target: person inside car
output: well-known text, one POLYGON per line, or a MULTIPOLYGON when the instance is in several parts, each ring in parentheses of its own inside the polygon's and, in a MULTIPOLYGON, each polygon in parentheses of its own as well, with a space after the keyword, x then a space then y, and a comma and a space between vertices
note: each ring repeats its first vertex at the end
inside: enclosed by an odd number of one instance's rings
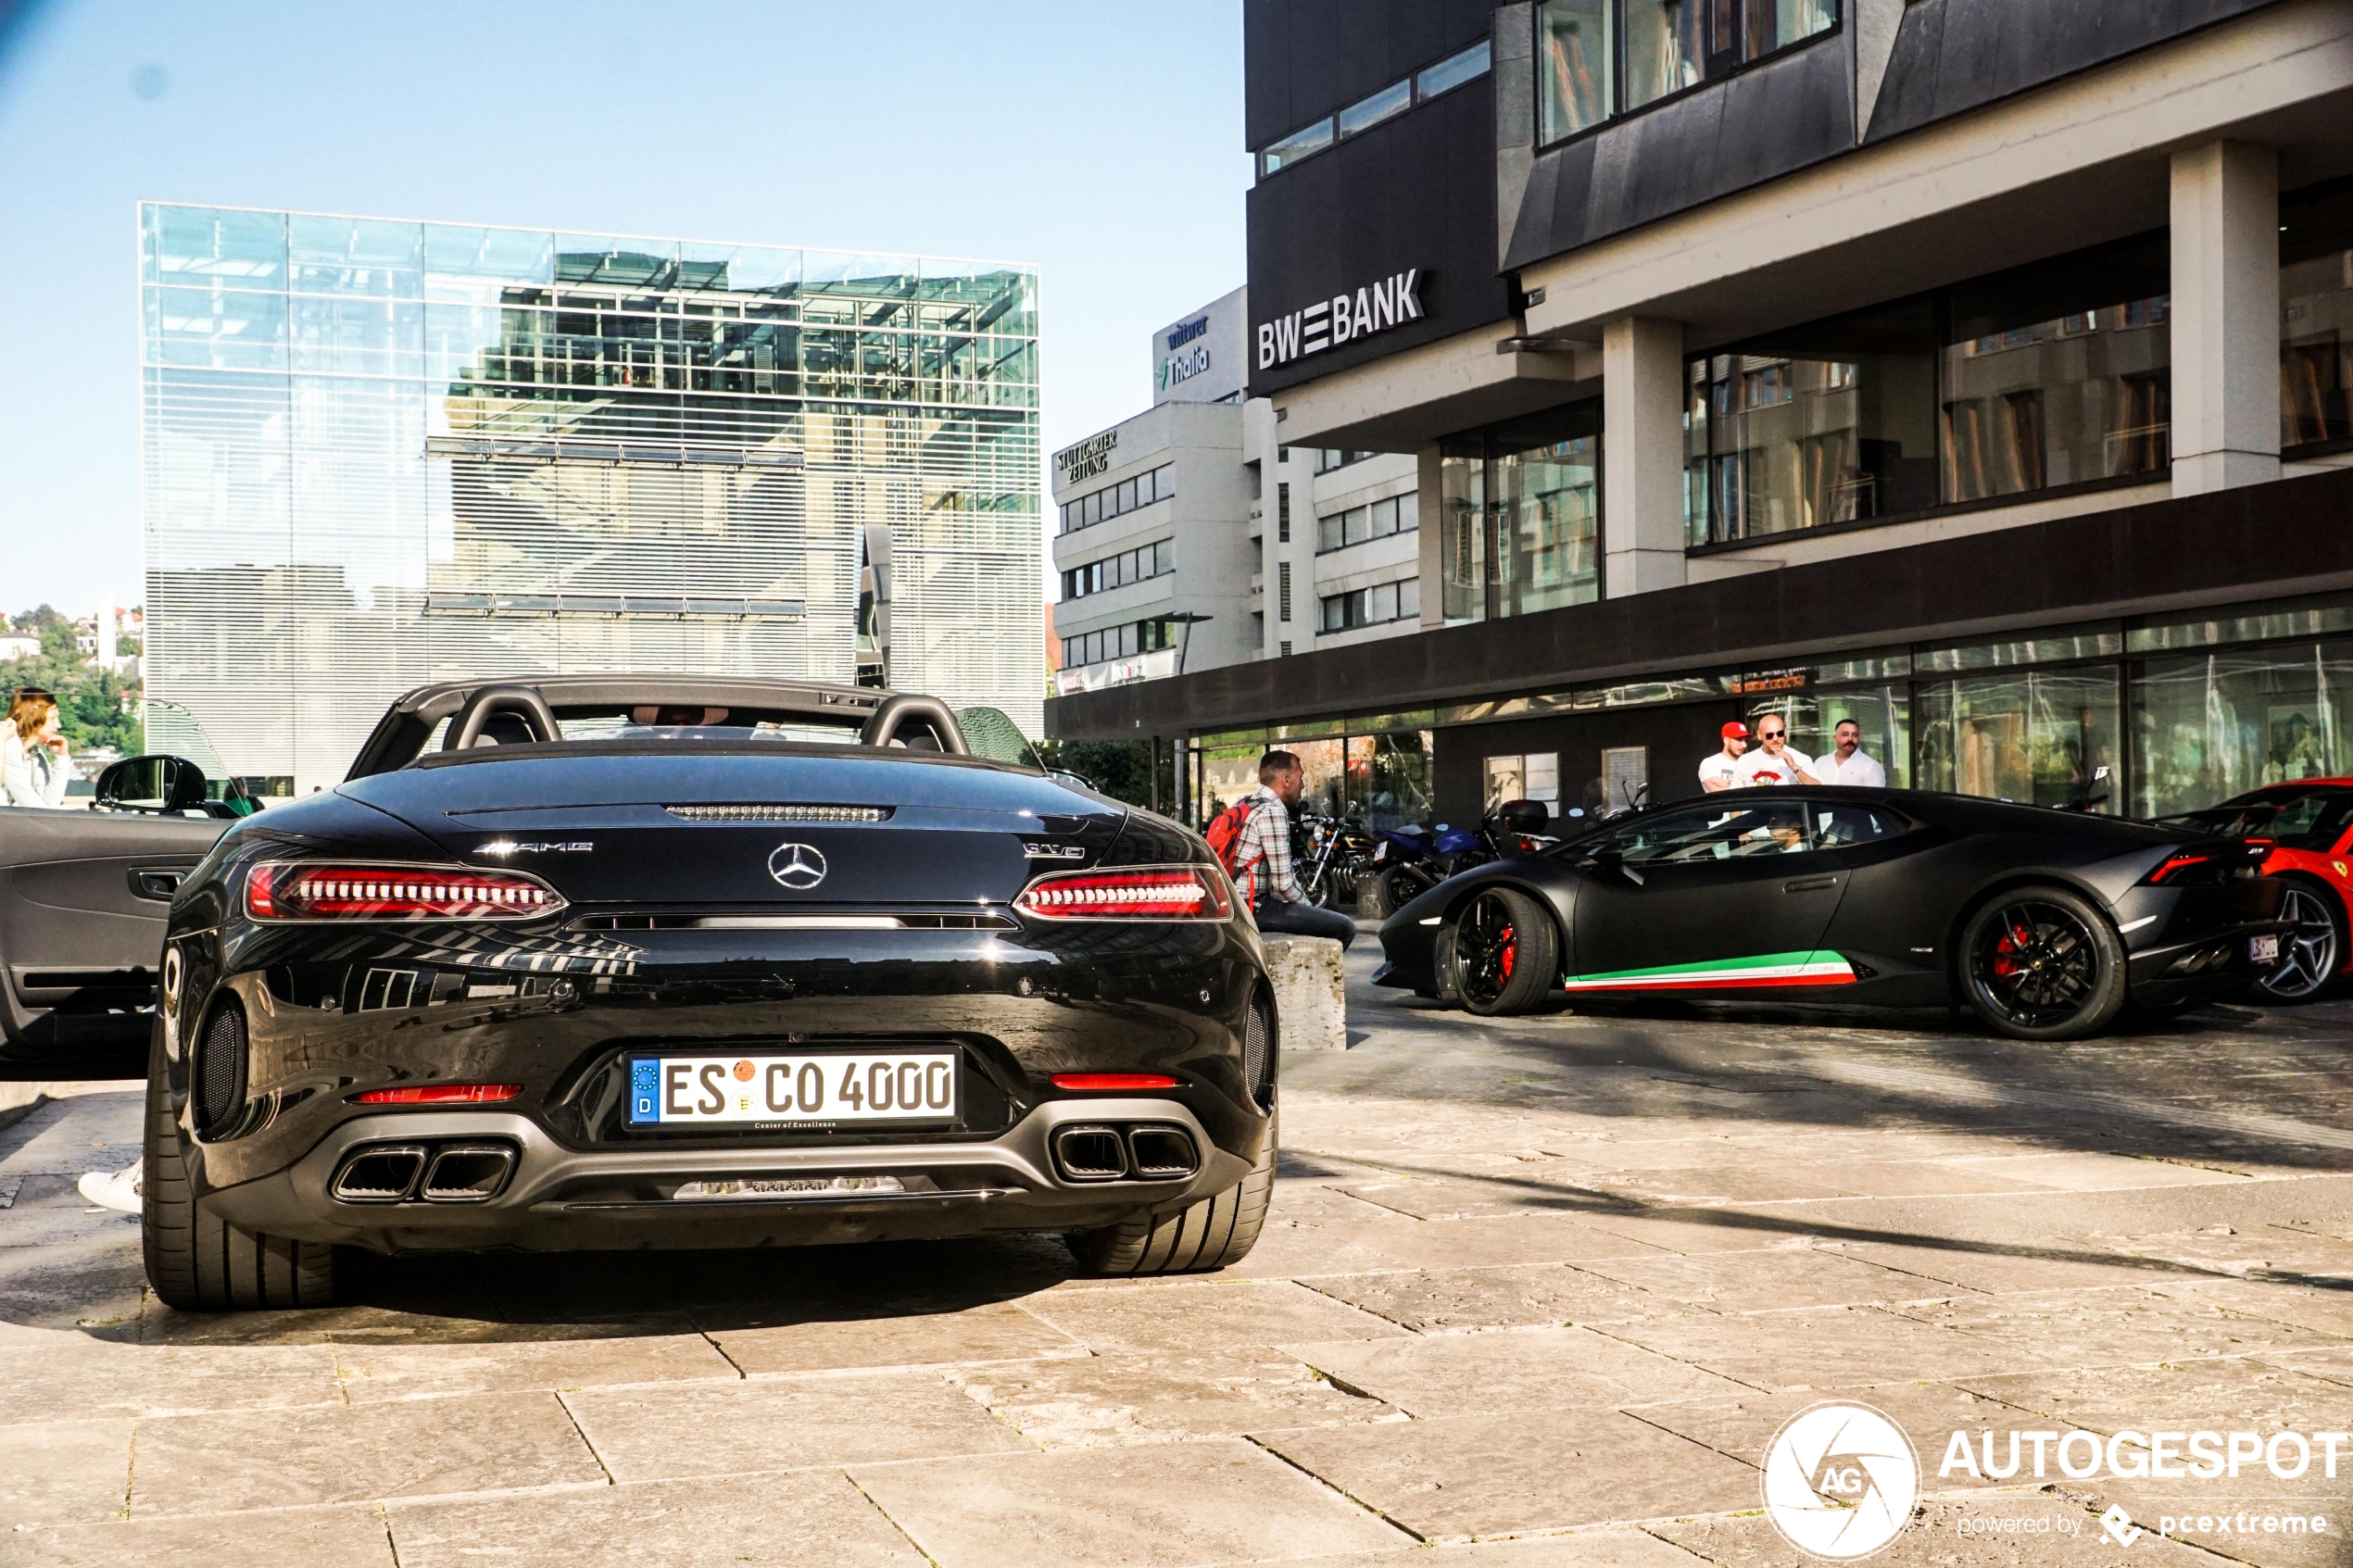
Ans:
POLYGON ((1355 922, 1346 915, 1307 903, 1294 870, 1291 853, 1291 822, 1303 791, 1303 771, 1296 754, 1278 749, 1266 752, 1259 764, 1260 787, 1255 804, 1234 846, 1235 880, 1250 905, 1263 933, 1323 937, 1340 941, 1344 950, 1355 936, 1355 922))

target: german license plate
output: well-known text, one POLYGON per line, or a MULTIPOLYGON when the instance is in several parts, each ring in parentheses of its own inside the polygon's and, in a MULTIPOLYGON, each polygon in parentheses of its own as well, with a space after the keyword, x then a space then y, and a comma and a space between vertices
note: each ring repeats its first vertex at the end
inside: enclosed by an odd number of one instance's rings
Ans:
POLYGON ((2267 964, 2276 962, 2279 956, 2279 937, 2275 935, 2268 935, 2249 937, 2249 956, 2252 962, 2267 964))
POLYGON ((959 1114, 959 1055, 950 1051, 924 1053, 686 1055, 633 1059, 627 1123, 633 1126, 732 1123, 779 1126, 859 1123, 953 1123, 959 1114))

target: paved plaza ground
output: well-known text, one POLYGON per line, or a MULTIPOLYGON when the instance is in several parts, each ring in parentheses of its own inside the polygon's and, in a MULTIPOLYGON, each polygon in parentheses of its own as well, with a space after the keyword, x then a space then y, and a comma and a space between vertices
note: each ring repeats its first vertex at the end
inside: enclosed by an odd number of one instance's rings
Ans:
POLYGON ((1311 1561, 1325 1568, 1678 1568, 1798 1562, 1760 1512, 1760 1455, 1786 1416, 1834 1391, 1880 1407, 1909 1433, 1926 1470, 1921 1512, 1880 1563, 2108 1562, 2353 1568, 2353 1449, 2333 1480, 2246 1469, 2234 1483, 1937 1475, 1950 1431, 2353 1430, 2353 1010, 2212 1007, 2187 1019, 2064 1047, 2001 1042, 1947 1017, 1653 1005, 1491 1023, 1367 986, 1369 943, 1351 960, 1351 1050, 1285 1057, 1282 1173, 1267 1233, 1247 1263, 1220 1276, 1113 1285, 1077 1277, 1058 1242, 1028 1238, 737 1256, 637 1254, 363 1265, 335 1310, 230 1317, 177 1315, 144 1295, 135 1222, 85 1207, 73 1178, 135 1155, 138 1092, 125 1085, 53 1101, 0 1135, 0 1563, 273 1565, 939 1564, 949 1568, 1311 1561), (2097 1517, 2113 1504, 2151 1528, 2160 1513, 2294 1511, 2328 1518, 2324 1532, 2111 1540, 2097 1517))

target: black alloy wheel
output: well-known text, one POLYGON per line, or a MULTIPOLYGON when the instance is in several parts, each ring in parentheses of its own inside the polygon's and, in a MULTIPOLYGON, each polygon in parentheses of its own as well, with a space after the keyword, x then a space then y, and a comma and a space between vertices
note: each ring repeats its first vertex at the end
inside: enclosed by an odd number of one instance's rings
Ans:
POLYGON ((1967 927, 1963 946, 1968 998, 1985 1022, 2004 1034, 2021 1039, 2063 1040, 2093 1034, 2112 1021, 2127 1000, 2123 945, 2108 920, 2081 897, 2058 887, 2032 887, 2012 891, 1979 910, 1967 927))
POLYGON ((1455 923, 1453 965, 1455 989, 1467 1010, 1484 1017, 1529 1012, 1553 986, 1558 975, 1558 945, 1552 919, 1528 896, 1509 888, 1492 887, 1477 895, 1455 923))
POLYGON ((2257 997, 2263 1000, 2293 1003, 2315 999, 2324 993, 2345 960, 2344 911, 2333 897, 2309 884, 2290 883, 2284 894, 2280 918, 2296 922, 2293 930, 2282 935, 2279 964, 2255 985, 2257 997))
POLYGON ((1439 878, 1434 871, 1418 864, 1405 864, 1390 868, 1381 878, 1389 910, 1393 913, 1438 884, 1439 878))

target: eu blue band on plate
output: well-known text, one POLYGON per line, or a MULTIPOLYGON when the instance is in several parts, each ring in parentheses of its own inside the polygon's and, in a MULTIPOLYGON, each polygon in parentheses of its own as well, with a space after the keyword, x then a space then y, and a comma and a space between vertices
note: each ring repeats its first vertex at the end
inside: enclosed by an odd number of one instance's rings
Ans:
POLYGON ((631 1105, 630 1123, 636 1123, 659 1122, 660 1064, 657 1060, 636 1060, 631 1063, 631 1105))

